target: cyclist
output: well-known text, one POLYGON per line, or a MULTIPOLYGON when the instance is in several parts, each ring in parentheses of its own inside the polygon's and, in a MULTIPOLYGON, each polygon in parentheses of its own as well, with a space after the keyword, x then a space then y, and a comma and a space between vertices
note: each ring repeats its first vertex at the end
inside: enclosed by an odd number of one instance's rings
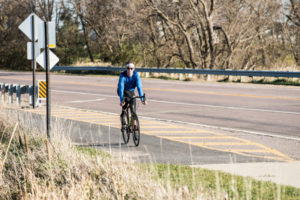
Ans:
MULTIPOLYGON (((126 65, 126 71, 124 71, 120 74, 119 79, 118 85, 118 89, 117 91, 120 98, 120 106, 122 106, 122 112, 120 116, 122 122, 122 126, 125 125, 124 115, 124 111, 127 106, 128 102, 129 103, 126 98, 135 96, 135 88, 137 87, 138 92, 139 96, 143 96, 142 85, 142 83, 139 75, 135 70, 135 66, 132 61, 129 61, 126 65)), ((136 99, 133 99, 133 103, 130 107, 131 113, 136 113, 136 99)), ((142 104, 145 105, 148 103, 143 99, 145 98, 141 98, 142 104)))

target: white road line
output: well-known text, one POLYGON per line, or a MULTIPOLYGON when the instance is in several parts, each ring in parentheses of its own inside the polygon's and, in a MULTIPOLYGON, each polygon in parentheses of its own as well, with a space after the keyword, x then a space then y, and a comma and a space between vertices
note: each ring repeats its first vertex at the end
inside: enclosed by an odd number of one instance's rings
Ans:
POLYGON ((59 90, 51 90, 54 92, 63 93, 78 94, 87 95, 96 96, 111 97, 118 97, 115 95, 108 95, 98 94, 92 93, 78 92, 71 91, 59 90))
POLYGON ((101 101, 106 100, 104 99, 95 99, 91 100, 84 100, 72 101, 66 102, 69 103, 84 103, 88 102, 101 101))
POLYGON ((181 102, 173 102, 169 101, 153 100, 153 99, 149 101, 151 101, 161 103, 175 104, 180 105, 200 106, 203 107, 219 108, 226 109, 243 110, 251 111, 268 112, 276 113, 287 114, 291 114, 300 115, 300 112, 281 111, 277 110, 258 109, 252 108, 234 107, 228 106, 219 106, 215 105, 201 104, 185 103, 181 102))

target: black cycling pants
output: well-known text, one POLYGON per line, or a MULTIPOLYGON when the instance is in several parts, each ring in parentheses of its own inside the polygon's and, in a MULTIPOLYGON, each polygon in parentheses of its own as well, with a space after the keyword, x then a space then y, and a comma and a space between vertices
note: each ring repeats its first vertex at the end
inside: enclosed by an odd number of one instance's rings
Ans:
POLYGON ((122 124, 125 124, 124 116, 125 110, 127 107, 130 102, 130 110, 133 115, 137 114, 136 113, 136 99, 131 99, 130 101, 130 97, 136 96, 135 95, 134 91, 124 91, 124 100, 125 104, 122 108, 122 112, 120 116, 122 121, 122 124))

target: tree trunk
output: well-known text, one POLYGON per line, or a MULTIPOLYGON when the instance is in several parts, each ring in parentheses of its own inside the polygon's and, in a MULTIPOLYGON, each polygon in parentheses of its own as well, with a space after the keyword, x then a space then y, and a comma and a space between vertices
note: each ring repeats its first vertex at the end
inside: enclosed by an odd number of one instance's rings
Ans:
POLYGON ((84 36, 85 44, 87 48, 88 56, 89 54, 90 61, 94 63, 94 59, 92 53, 90 49, 90 44, 89 46, 88 38, 85 25, 83 21, 81 16, 79 14, 79 18, 82 26, 84 36))

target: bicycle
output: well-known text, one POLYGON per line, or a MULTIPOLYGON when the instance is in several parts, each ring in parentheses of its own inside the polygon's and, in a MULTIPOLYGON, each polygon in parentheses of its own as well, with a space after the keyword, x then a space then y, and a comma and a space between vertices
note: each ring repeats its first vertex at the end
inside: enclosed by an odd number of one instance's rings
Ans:
POLYGON ((126 144, 128 143, 130 138, 130 134, 132 133, 133 137, 133 141, 136 147, 137 145, 138 147, 140 140, 140 127, 138 117, 136 113, 132 113, 130 109, 128 109, 132 106, 134 106, 133 101, 133 99, 140 98, 144 98, 144 102, 146 100, 145 93, 143 96, 139 96, 127 97, 127 99, 126 108, 122 111, 124 111, 124 118, 125 124, 122 124, 122 117, 121 120, 121 126, 122 126, 121 130, 124 142, 126 144))

